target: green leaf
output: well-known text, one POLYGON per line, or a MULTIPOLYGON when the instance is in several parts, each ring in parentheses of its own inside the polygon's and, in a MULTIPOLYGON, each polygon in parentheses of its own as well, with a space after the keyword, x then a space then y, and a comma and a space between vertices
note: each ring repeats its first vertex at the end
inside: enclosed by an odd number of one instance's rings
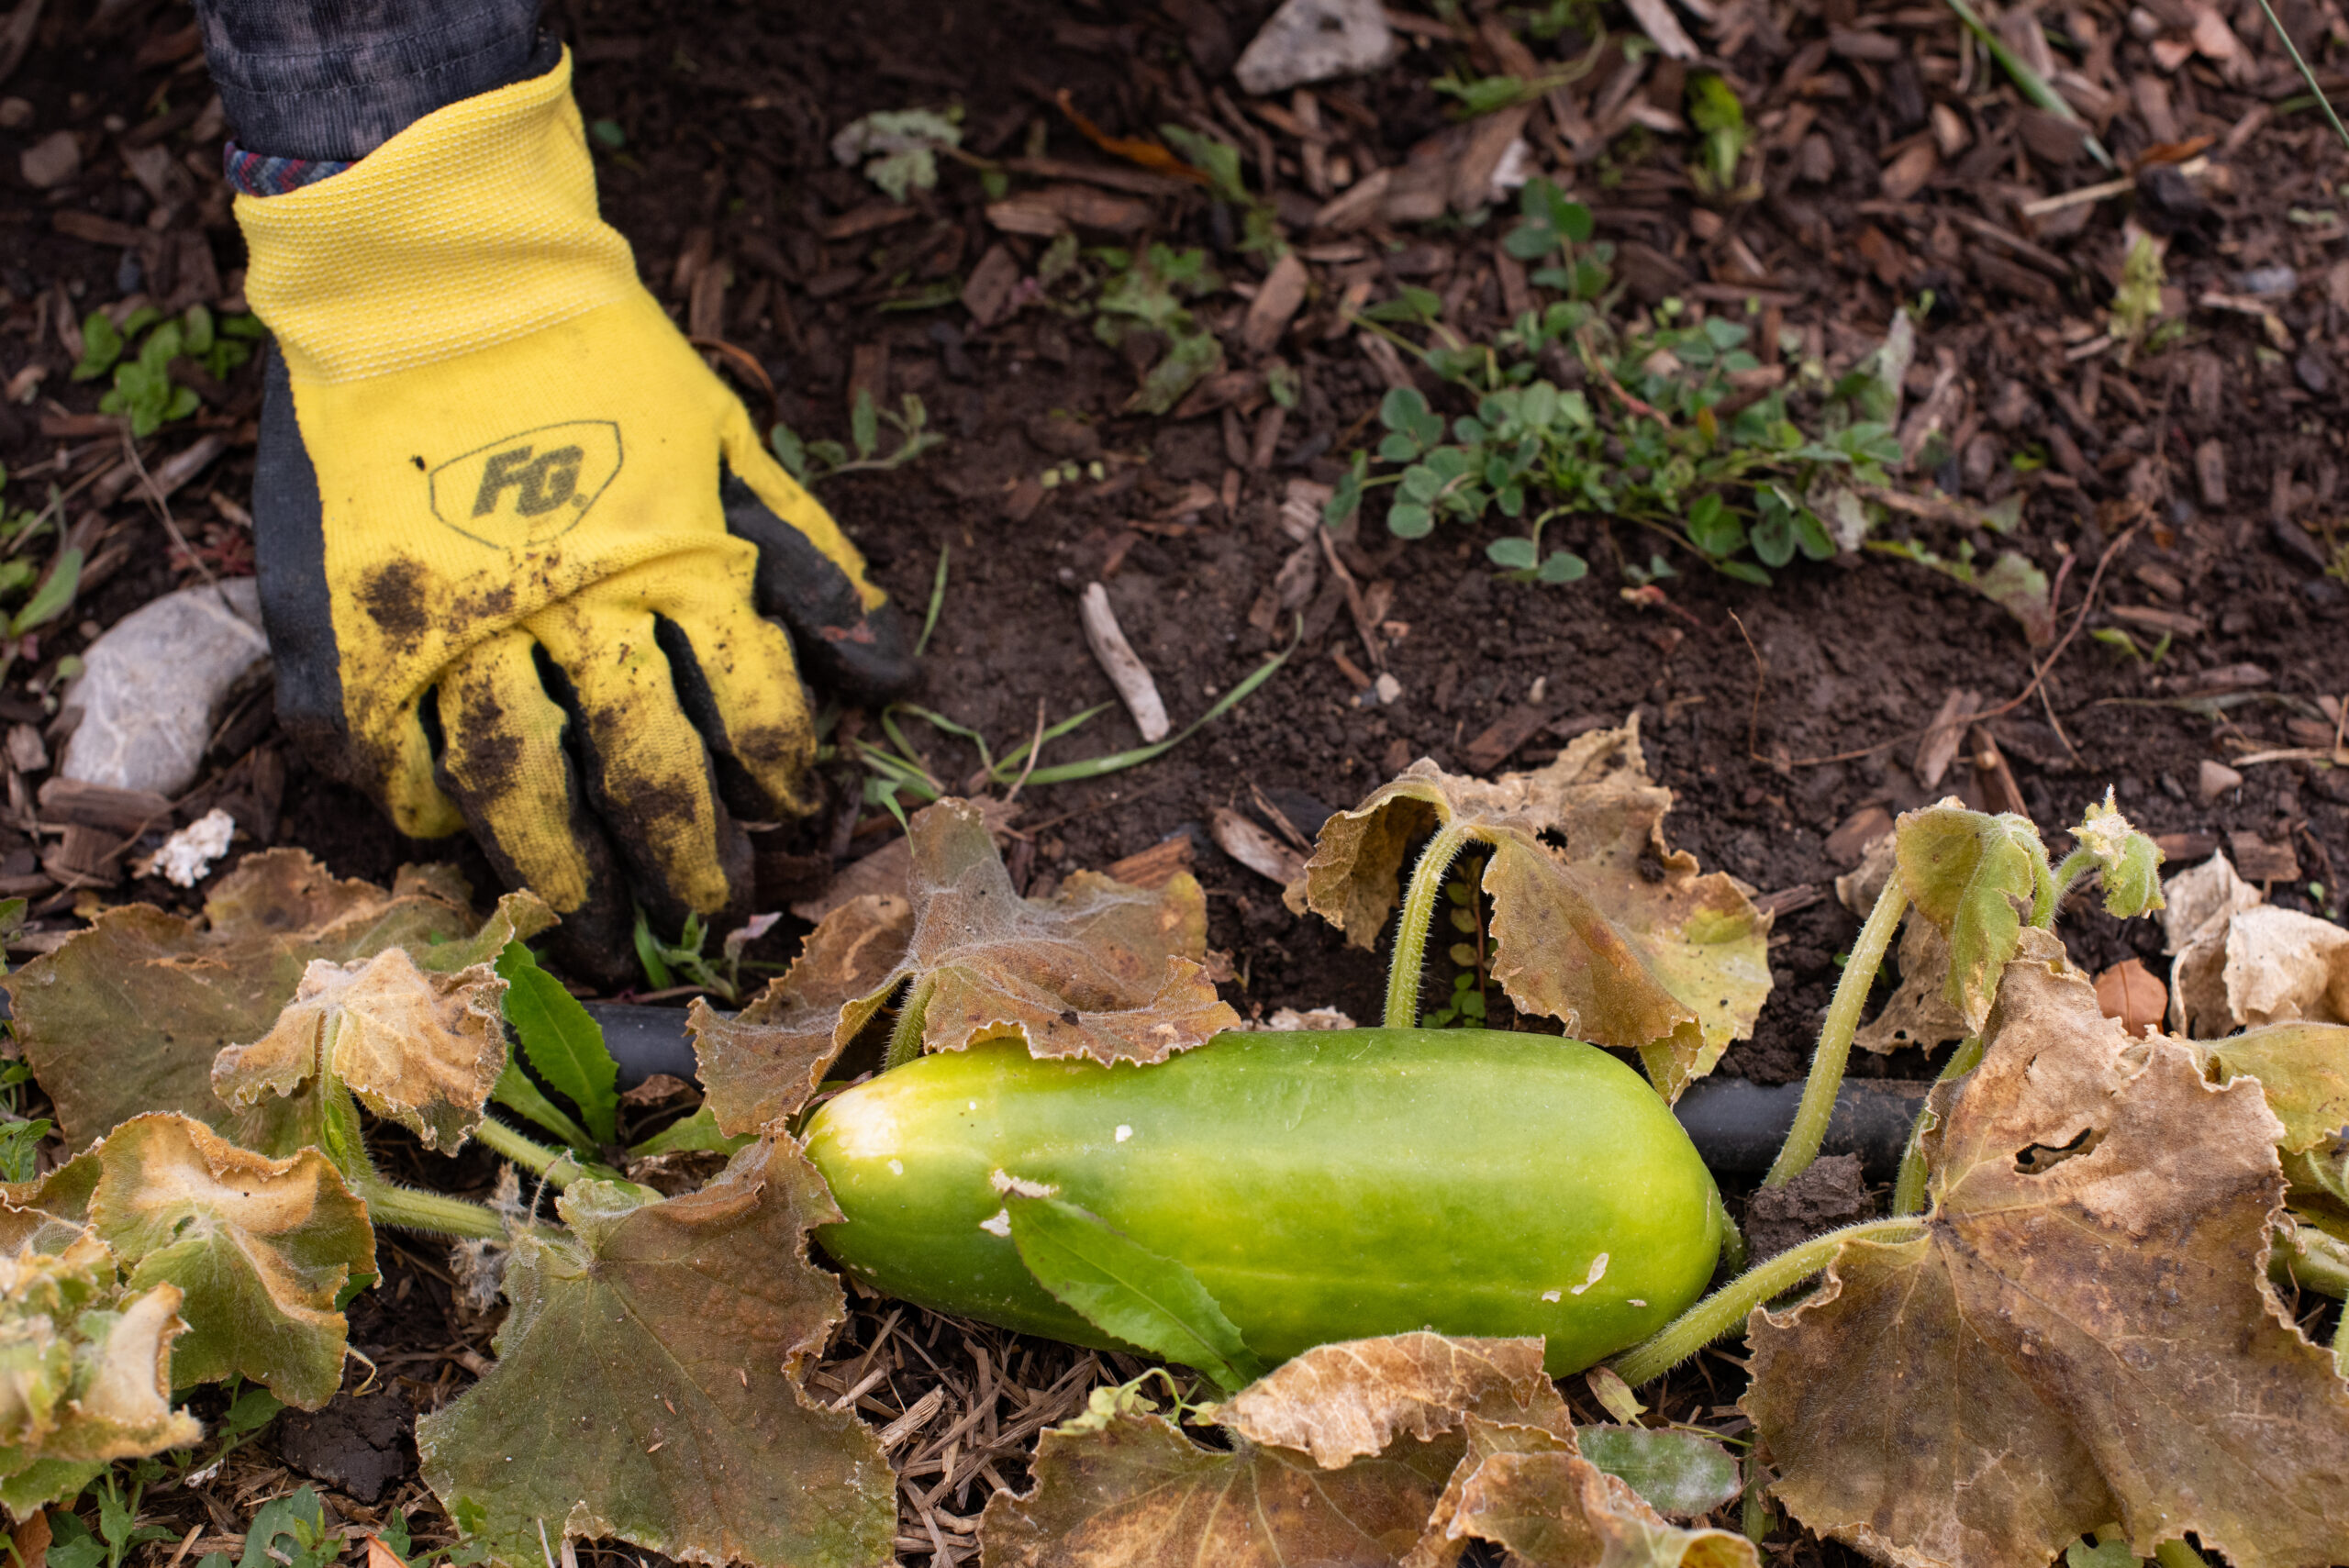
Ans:
POLYGON ((777 461, 794 479, 805 484, 809 480, 807 449, 797 435, 786 425, 778 421, 770 430, 770 446, 777 461))
POLYGON ((713 1152, 730 1156, 755 1140, 755 1136, 748 1134, 729 1137, 719 1129, 714 1112, 707 1102, 691 1113, 657 1134, 630 1147, 629 1153, 632 1159, 674 1152, 713 1152))
POLYGON ((66 612, 74 602, 83 561, 83 551, 70 546, 61 550, 50 571, 31 597, 16 613, 9 623, 10 636, 19 636, 52 622, 66 612))
POLYGON ((676 983, 663 958, 662 946, 652 933, 645 912, 639 907, 633 929, 633 941, 640 962, 651 985, 656 990, 668 990, 676 983))
POLYGON ((807 1262, 807 1228, 840 1219, 820 1179, 787 1139, 772 1136, 746 1149, 701 1192, 654 1202, 623 1184, 576 1180, 557 1202, 571 1232, 519 1231, 504 1278, 512 1307, 495 1340, 496 1365, 454 1403, 417 1423, 422 1473, 460 1527, 507 1568, 537 1568, 565 1537, 616 1536, 683 1562, 857 1568, 888 1561, 896 1523, 893 1476, 875 1433, 852 1412, 835 1411, 803 1393, 796 1373, 843 1317, 844 1295, 836 1277, 807 1262))
POLYGON ((2102 874, 2106 912, 2120 918, 2136 917, 2165 907, 2159 873, 2164 856, 2158 846, 2118 811, 2110 786, 2102 802, 2090 805, 2075 834, 2082 849, 2093 856, 2102 874))
POLYGON ((1149 1251, 1092 1213, 1058 1197, 1024 1193, 1011 1177, 1006 1201, 1013 1241, 1029 1271, 1056 1297, 1108 1334, 1162 1358, 1196 1368, 1227 1392, 1235 1392, 1262 1376, 1266 1369, 1196 1276, 1180 1262, 1149 1251))
POLYGON ((103 312, 93 312, 84 319, 82 328, 84 347, 83 354, 71 372, 71 379, 77 382, 95 379, 113 368, 126 347, 124 336, 110 317, 103 312))
POLYGON ((1737 553, 1746 543, 1747 531, 1744 520, 1730 508, 1717 492, 1699 496, 1689 507, 1686 524, 1687 536, 1699 551, 1717 561, 1737 553))
POLYGON ((1486 557, 1496 564, 1510 570, 1531 571, 1539 564, 1538 547, 1531 539, 1521 536, 1508 536, 1492 541, 1486 547, 1486 557))
POLYGON ((1726 1505, 1742 1490, 1737 1461, 1720 1444, 1689 1432, 1628 1426, 1578 1426, 1575 1434, 1583 1455, 1600 1470, 1621 1479, 1659 1512, 1685 1517, 1707 1513, 1726 1505))
POLYGON ((1392 534, 1402 539, 1420 539, 1428 536, 1432 530, 1432 516, 1428 506, 1418 503, 1398 501, 1390 507, 1387 517, 1387 527, 1392 534))
POLYGON ((601 1144, 617 1140, 617 1065, 605 1043, 602 1031, 579 1002, 540 968, 524 945, 512 941, 499 957, 495 968, 509 984, 504 1001, 505 1018, 514 1028, 523 1057, 539 1077, 574 1103, 588 1129, 601 1144))
POLYGON ((878 447, 878 414, 869 389, 860 388, 852 411, 851 431, 852 443, 860 461, 871 458, 878 447))
POLYGON ((1952 953, 1946 995, 1973 1033, 1982 1029, 2005 967, 2017 950, 2021 927, 2049 873, 2037 832, 2029 818, 2007 813, 1995 817, 1946 804, 1903 814, 1897 822, 1896 851, 1899 873, 1911 902, 1948 936, 1952 953))
POLYGON ((308 1149, 285 1161, 273 1161, 229 1144, 198 1122, 173 1115, 150 1115, 124 1124, 81 1159, 96 1162, 100 1174, 89 1206, 93 1228, 129 1267, 129 1289, 170 1284, 184 1293, 189 1331, 173 1349, 174 1377, 184 1385, 239 1375, 306 1409, 322 1407, 340 1387, 346 1344, 346 1319, 332 1305, 351 1277, 375 1273, 373 1235, 363 1203, 351 1193, 323 1154, 308 1149))
POLYGON ((248 1531, 239 1568, 321 1568, 340 1556, 344 1541, 328 1531, 320 1500, 312 1487, 306 1485, 284 1497, 274 1500, 260 1509, 248 1531))
POLYGON ((596 1153, 600 1145, 589 1133, 543 1093, 517 1062, 509 1060, 491 1092, 491 1098, 558 1137, 584 1158, 596 1153))
POLYGON ((1543 562, 1537 574, 1539 581, 1550 584, 1562 584, 1580 580, 1588 573, 1587 562, 1576 553, 1564 550, 1553 550, 1543 562))

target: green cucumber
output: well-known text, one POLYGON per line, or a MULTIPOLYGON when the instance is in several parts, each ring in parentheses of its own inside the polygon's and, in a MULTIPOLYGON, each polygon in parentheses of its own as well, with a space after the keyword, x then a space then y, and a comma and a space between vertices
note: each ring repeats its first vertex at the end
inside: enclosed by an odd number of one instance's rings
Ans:
POLYGON ((1316 1344, 1431 1328, 1457 1336, 1545 1335, 1548 1370, 1561 1375, 1648 1337, 1693 1303, 1711 1277, 1723 1236, 1722 1207, 1709 1173, 1666 1105, 1630 1066, 1582 1041, 1501 1031, 1366 1029, 1342 1031, 1230 1033, 1150 1067, 1032 1059, 1016 1040, 930 1055, 841 1093, 809 1118, 806 1145, 846 1218, 815 1232, 818 1243, 860 1283, 933 1309, 1081 1344, 1123 1349, 1045 1291, 1022 1266, 1004 1215, 1007 1191, 1052 1191, 1193 1271, 1258 1354, 1277 1362, 1316 1344))

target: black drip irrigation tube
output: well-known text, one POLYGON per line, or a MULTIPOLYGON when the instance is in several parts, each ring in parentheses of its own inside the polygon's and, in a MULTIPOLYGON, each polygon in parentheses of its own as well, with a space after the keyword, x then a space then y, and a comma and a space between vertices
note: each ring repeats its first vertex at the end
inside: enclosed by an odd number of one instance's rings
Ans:
MULTIPOLYGON (((1699 1081, 1686 1091, 1674 1110, 1709 1168, 1724 1174, 1758 1175, 1768 1170, 1794 1120, 1804 1086, 1800 1081, 1770 1086, 1738 1079, 1715 1077, 1699 1081)), ((1844 1079, 1820 1153, 1858 1155, 1870 1182, 1894 1180, 1905 1145, 1930 1085, 1923 1081, 1844 1079)), ((696 1082, 696 1062, 680 1009, 607 1003, 586 1003, 585 1008, 605 1032, 606 1043, 619 1068, 620 1087, 631 1087, 656 1074, 696 1082)))

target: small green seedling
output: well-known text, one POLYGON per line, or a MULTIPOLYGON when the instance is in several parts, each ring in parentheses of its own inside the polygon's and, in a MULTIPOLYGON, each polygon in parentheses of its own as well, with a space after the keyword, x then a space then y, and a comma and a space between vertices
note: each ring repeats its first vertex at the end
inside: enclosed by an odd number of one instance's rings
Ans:
POLYGON ((851 438, 855 456, 841 443, 822 439, 806 442, 785 424, 778 422, 770 430, 770 446, 778 462, 796 479, 806 484, 851 472, 887 472, 900 468, 943 443, 945 438, 927 428, 927 410, 922 399, 913 393, 903 394, 900 412, 878 409, 869 392, 861 389, 852 411, 851 438), (885 425, 899 433, 899 444, 885 454, 880 451, 881 431, 885 425))
POLYGON ((215 381, 222 380, 251 356, 251 344, 266 331, 250 315, 235 315, 216 325, 209 308, 196 304, 178 317, 166 321, 150 306, 131 312, 118 327, 105 312, 94 312, 83 322, 83 354, 72 372, 72 380, 90 380, 113 371, 113 385, 100 401, 101 412, 128 417, 133 436, 142 439, 165 424, 188 417, 202 405, 196 391, 172 379, 169 366, 181 357, 199 364, 215 381))
POLYGON ((895 202, 907 203, 915 192, 934 189, 938 180, 937 155, 941 150, 959 148, 962 135, 959 107, 942 115, 922 108, 870 113, 848 124, 833 139, 830 150, 841 165, 862 166, 863 173, 895 202))

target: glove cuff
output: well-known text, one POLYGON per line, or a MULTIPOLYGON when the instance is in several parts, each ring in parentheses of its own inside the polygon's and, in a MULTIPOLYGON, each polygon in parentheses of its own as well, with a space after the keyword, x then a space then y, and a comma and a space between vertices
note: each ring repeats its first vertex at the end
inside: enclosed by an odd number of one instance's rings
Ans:
POLYGON ((277 336, 295 382, 348 382, 426 366, 540 331, 641 291, 627 242, 597 216, 593 166, 571 87, 572 60, 567 49, 556 67, 543 75, 448 106, 414 123, 338 176, 267 198, 239 195, 234 206, 250 250, 247 300, 277 336))

